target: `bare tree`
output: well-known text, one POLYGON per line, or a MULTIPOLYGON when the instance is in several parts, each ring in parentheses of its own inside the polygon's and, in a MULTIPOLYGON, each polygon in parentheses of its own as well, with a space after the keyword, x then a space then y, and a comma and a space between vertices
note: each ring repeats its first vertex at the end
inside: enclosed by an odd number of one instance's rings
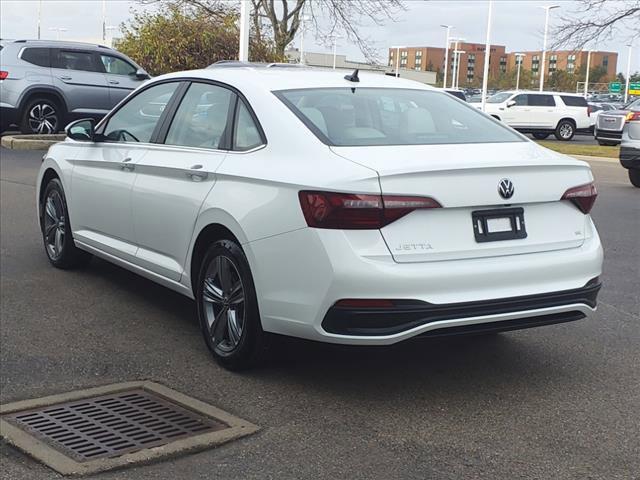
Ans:
POLYGON ((562 23, 554 31, 554 40, 552 48, 567 46, 577 49, 583 48, 588 44, 595 44, 599 41, 609 40, 615 36, 630 41, 640 36, 640 0, 624 0, 620 1, 600 0, 579 0, 575 9, 562 16, 562 23))
MULTIPOLYGON (((395 15, 405 9, 403 0, 372 0, 364 1, 342 0, 251 0, 253 5, 252 18, 252 34, 260 38, 266 34, 271 35, 277 51, 283 58, 287 46, 291 44, 301 26, 303 15, 309 16, 309 22, 317 38, 328 47, 332 42, 333 36, 342 33, 348 41, 358 46, 369 62, 375 59, 377 52, 373 41, 362 34, 362 26, 366 23, 382 25, 389 20, 395 20, 395 15)), ((143 3, 169 3, 184 8, 193 8, 202 10, 214 16, 232 7, 230 3, 222 0, 139 0, 143 3)))

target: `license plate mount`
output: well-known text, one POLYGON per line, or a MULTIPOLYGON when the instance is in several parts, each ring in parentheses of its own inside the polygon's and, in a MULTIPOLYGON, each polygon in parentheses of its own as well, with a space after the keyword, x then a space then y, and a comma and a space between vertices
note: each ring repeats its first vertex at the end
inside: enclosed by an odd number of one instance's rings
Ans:
POLYGON ((527 237, 523 208, 508 208, 472 211, 472 218, 475 240, 479 243, 518 239, 522 239, 527 237))

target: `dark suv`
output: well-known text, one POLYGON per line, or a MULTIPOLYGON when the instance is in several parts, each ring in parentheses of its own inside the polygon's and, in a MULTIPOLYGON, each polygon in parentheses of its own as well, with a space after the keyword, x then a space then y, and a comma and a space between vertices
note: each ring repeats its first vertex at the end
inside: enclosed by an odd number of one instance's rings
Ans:
POLYGON ((113 49, 99 45, 60 41, 17 40, 2 42, 0 53, 0 131, 16 124, 23 133, 47 134, 61 131, 70 120, 86 117, 99 119, 145 80, 149 78, 148 74, 129 58, 113 49))

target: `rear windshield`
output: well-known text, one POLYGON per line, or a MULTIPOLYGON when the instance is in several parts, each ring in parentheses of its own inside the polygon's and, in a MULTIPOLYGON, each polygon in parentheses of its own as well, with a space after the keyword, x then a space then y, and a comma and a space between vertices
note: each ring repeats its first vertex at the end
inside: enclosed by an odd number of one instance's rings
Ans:
POLYGON ((578 96, 566 96, 562 95, 561 98, 564 103, 566 106, 577 107, 587 107, 588 105, 586 99, 582 97, 578 96))
POLYGON ((518 134, 482 113, 444 92, 410 89, 382 88, 320 88, 277 91, 273 93, 284 102, 320 140, 329 145, 342 146, 395 145, 461 144, 472 143, 496 143, 525 141, 518 134))

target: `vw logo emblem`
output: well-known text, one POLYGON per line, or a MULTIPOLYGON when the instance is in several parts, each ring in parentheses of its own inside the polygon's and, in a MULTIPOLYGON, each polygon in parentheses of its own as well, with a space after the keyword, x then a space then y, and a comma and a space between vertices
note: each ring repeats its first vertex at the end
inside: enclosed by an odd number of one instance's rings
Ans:
POLYGON ((501 197, 505 199, 508 199, 512 197, 514 193, 514 185, 510 180, 505 178, 499 181, 498 187, 498 191, 501 197))

